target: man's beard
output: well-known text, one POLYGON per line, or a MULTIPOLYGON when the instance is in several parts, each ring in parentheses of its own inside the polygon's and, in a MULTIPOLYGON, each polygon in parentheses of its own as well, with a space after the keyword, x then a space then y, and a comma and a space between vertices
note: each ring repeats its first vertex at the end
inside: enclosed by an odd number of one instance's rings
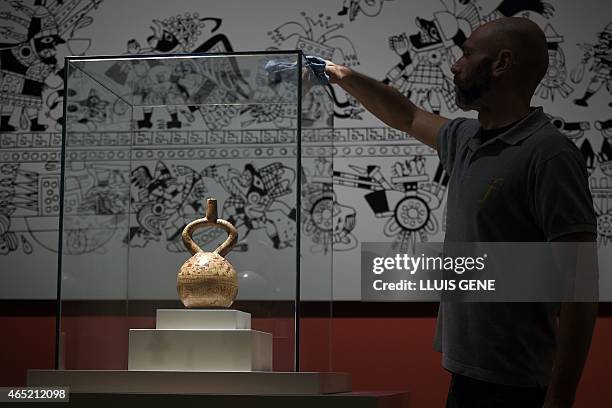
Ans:
POLYGON ((455 78, 454 82, 455 86, 456 102, 459 107, 466 110, 476 108, 478 104, 475 104, 491 86, 491 71, 492 59, 486 58, 479 64, 469 77, 462 81, 455 78))

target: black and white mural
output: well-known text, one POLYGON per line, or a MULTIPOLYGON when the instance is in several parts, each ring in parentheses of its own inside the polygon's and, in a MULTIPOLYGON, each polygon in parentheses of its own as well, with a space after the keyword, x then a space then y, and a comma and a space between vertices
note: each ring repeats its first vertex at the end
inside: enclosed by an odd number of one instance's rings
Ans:
MULTIPOLYGON (((595 44, 591 43, 584 43, 579 45, 583 51, 583 55, 578 65, 572 71, 572 80, 576 83, 582 82, 585 78, 585 71, 588 71, 588 84, 584 93, 580 98, 574 100, 574 104, 584 107, 590 106, 587 101, 601 89, 605 86, 609 96, 612 94, 612 22, 604 27, 597 35, 597 41, 595 44)), ((607 104, 612 107, 612 101, 607 104)))
MULTIPOLYGON (((64 182, 64 289, 72 297, 173 299, 176 269, 186 256, 179 235, 185 224, 202 214, 205 197, 219 196, 222 216, 236 224, 241 238, 231 258, 242 272, 242 295, 254 298, 291 298, 294 282, 296 233, 301 232, 304 299, 359 299, 359 243, 386 240, 402 251, 420 242, 441 240, 444 234, 445 196, 448 177, 439 165, 436 153, 405 134, 383 126, 338 86, 319 86, 306 89, 302 101, 302 167, 296 167, 297 80, 291 77, 271 77, 264 63, 277 57, 182 59, 171 63, 160 59, 109 61, 93 72, 83 68, 68 71, 69 85, 64 91, 64 56, 211 53, 299 49, 352 67, 395 87, 422 108, 449 117, 464 115, 455 104, 450 67, 460 55, 460 46, 478 25, 502 16, 525 16, 536 22, 547 35, 550 66, 532 102, 544 107, 554 125, 576 144, 586 159, 598 220, 599 246, 612 249, 612 17, 600 11, 609 8, 606 1, 532 0, 452 0, 404 2, 398 0, 268 1, 211 0, 204 3, 188 0, 174 2, 101 0, 13 0, 0 3, 0 283, 0 298, 54 298, 57 266, 61 128, 69 129, 64 182), (321 279, 329 282, 333 265, 333 286, 322 289, 321 279), (88 274, 86 286, 79 274, 88 274)), ((220 230, 201 230, 194 238, 209 249, 223 238, 220 230)))

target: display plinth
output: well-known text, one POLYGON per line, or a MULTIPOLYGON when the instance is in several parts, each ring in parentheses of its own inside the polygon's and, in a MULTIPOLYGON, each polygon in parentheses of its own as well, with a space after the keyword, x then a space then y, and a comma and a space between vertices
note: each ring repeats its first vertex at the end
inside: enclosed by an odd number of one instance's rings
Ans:
POLYGON ((141 329, 131 329, 129 337, 129 351, 128 370, 173 370, 196 371, 272 371, 272 334, 251 330, 233 330, 141 329))
POLYGON ((178 309, 158 309, 156 315, 156 329, 186 329, 219 330, 246 329, 251 329, 251 314, 240 311, 228 309, 208 310, 196 309, 192 310, 178 309))
POLYGON ((207 372, 96 370, 28 370, 27 386, 68 386, 71 393, 137 393, 180 394, 239 394, 262 395, 270 394, 283 395, 297 394, 310 395, 351 392, 351 375, 347 373, 285 372, 207 372))
POLYGON ((251 314, 235 310, 219 309, 161 309, 157 311, 156 329, 130 329, 129 336, 128 370, 210 371, 272 371, 272 334, 250 329, 251 314))
POLYGON ((58 386, 69 387, 71 393, 102 394, 148 393, 163 394, 231 394, 254 395, 314 395, 351 392, 351 375, 346 373, 319 372, 272 372, 272 335, 259 331, 235 327, 250 327, 250 314, 232 310, 218 310, 160 309, 157 313, 156 329, 130 329, 129 344, 128 370, 28 370, 28 386, 58 386))

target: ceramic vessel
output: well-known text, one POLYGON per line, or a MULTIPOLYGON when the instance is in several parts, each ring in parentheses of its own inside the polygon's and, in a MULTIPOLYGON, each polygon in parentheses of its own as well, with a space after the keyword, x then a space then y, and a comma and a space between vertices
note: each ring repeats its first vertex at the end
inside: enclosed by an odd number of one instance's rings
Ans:
POLYGON ((231 250, 238 238, 237 230, 232 224, 225 220, 217 218, 217 199, 207 199, 205 218, 198 219, 190 223, 183 229, 182 236, 183 243, 193 256, 186 261, 181 267, 177 279, 177 289, 179 297, 185 307, 191 308, 229 307, 236 298, 238 291, 238 284, 237 273, 233 266, 225 257, 231 250), (192 236, 195 231, 207 227, 216 227, 225 229, 228 235, 225 241, 216 249, 212 252, 204 252, 193 240, 192 236))

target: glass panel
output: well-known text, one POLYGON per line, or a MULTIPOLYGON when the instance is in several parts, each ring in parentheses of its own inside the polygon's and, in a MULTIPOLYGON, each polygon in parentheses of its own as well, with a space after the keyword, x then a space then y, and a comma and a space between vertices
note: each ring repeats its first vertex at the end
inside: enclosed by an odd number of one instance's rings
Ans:
MULTIPOLYGON (((64 103, 66 112, 63 133, 62 203, 60 217, 60 228, 62 236, 60 256, 61 266, 60 275, 61 293, 60 366, 73 369, 95 368, 120 368, 127 355, 127 337, 116 334, 127 331, 128 251, 123 242, 129 231, 130 189, 131 106, 123 103, 103 86, 67 63, 67 78, 64 103), (114 132, 98 131, 98 125, 112 122, 114 132)), ((60 180, 42 180, 42 189, 60 180)), ((60 213, 59 206, 48 211, 60 213)))
MULTIPOLYGON (((331 125, 329 98, 323 86, 310 86, 301 101, 300 53, 289 53, 136 57, 68 58, 67 104, 68 116, 64 130, 65 145, 63 218, 63 250, 61 256, 61 352, 66 369, 127 369, 129 328, 155 328, 155 312, 161 308, 183 308, 176 293, 176 280, 180 265, 190 257, 182 244, 180 232, 189 221, 203 217, 206 198, 217 198, 219 217, 232 222, 238 229, 239 241, 227 256, 239 274, 239 294, 232 308, 252 314, 252 329, 273 333, 273 370, 290 371, 296 368, 295 334, 298 293, 329 305, 331 282, 331 241, 324 237, 326 249, 319 249, 319 236, 308 236, 309 248, 298 243, 299 235, 306 227, 306 218, 299 223, 301 188, 314 182, 325 200, 315 222, 324 223, 329 213, 329 189, 331 185, 331 125), (314 136, 307 150, 300 148, 300 117, 314 136), (299 266, 307 270, 303 283, 308 289, 297 293, 299 266), (94 140, 96 148, 80 149, 79 138, 94 140), (299 264, 300 250, 308 252, 299 264), (73 247, 86 247, 75 254, 73 247)), ((198 229, 193 238, 204 251, 212 251, 226 238, 223 229, 198 229)))
POLYGON ((301 135, 302 188, 301 195, 301 297, 301 331, 300 340, 302 360, 300 367, 302 371, 331 371, 331 367, 332 291, 333 274, 332 267, 334 242, 344 239, 342 214, 337 214, 332 180, 333 172, 333 130, 334 106, 327 86, 319 83, 312 66, 303 58, 304 73, 302 77, 301 122, 302 122, 301 135))
MULTIPOLYGON (((189 55, 107 58, 98 59, 92 58, 72 60, 73 66, 131 105, 145 107, 159 107, 203 105, 288 104, 296 106, 297 96, 297 54, 269 54, 248 55, 217 55, 205 56, 189 55), (266 71, 266 66, 270 61, 274 63, 266 71)), ((259 123, 266 123, 260 119, 259 123)))

